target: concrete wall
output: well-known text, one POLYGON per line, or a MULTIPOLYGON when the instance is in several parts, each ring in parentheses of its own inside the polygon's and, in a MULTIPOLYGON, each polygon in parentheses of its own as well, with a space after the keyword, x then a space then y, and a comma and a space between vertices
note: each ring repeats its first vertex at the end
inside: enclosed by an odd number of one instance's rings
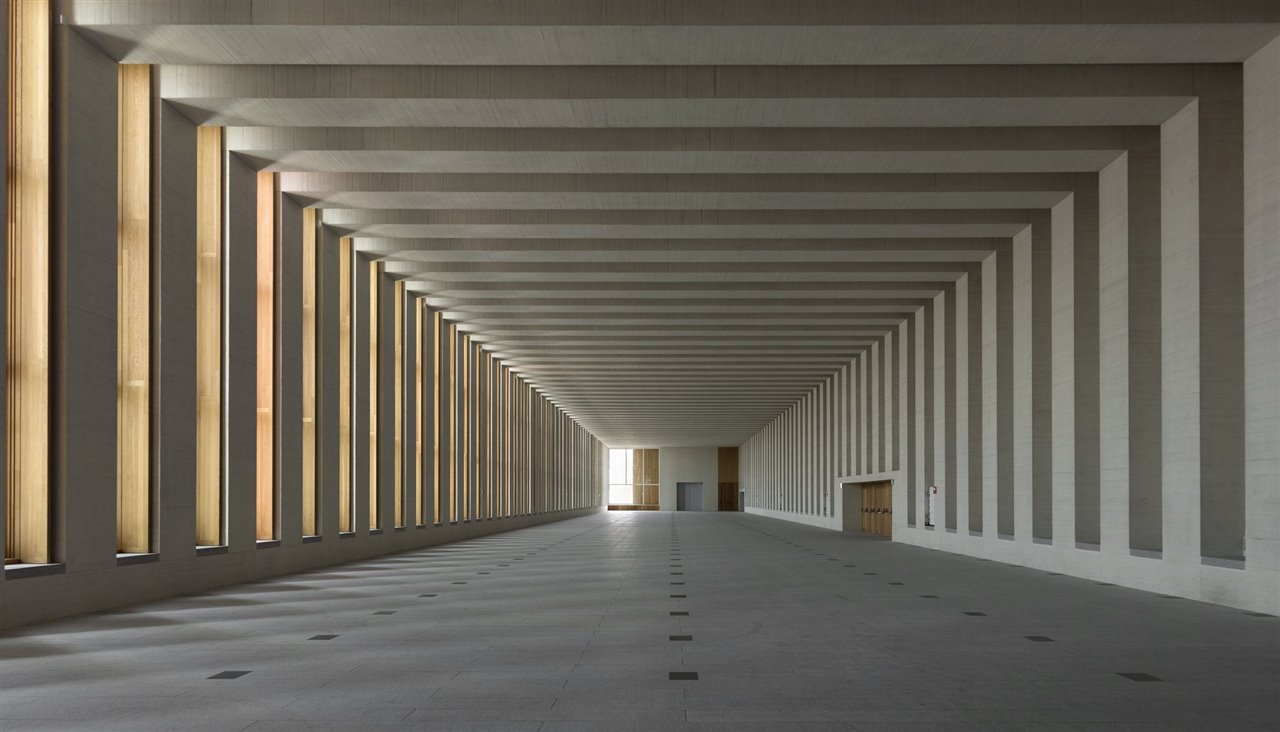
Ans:
MULTIPOLYGON (((255 331, 256 177, 251 165, 233 154, 226 157, 226 277, 225 546, 198 553, 195 544, 195 126, 168 103, 156 102, 153 129, 157 138, 155 222, 155 415, 152 554, 118 557, 115 533, 116 471, 116 63, 66 25, 57 25, 54 66, 60 95, 55 101, 55 145, 66 153, 56 157, 57 209, 53 212, 55 332, 53 466, 54 564, 8 566, 0 576, 0 627, 10 627, 505 531, 601 510, 600 444, 579 432, 574 448, 558 451, 555 465, 533 465, 535 480, 525 485, 537 495, 558 497, 553 509, 446 525, 410 525, 392 531, 391 449, 381 450, 383 532, 367 531, 367 359, 356 358, 356 414, 366 416, 354 434, 362 460, 356 471, 357 532, 338 534, 337 429, 338 315, 337 238, 326 232, 322 239, 320 311, 320 534, 305 541, 301 534, 300 434, 301 208, 287 197, 280 200, 279 358, 277 445, 279 542, 260 543, 255 537, 255 331)), ((388 280, 383 332, 387 355, 391 353, 391 286, 388 280)), ((391 409, 384 407, 386 444, 390 444, 391 409)), ((414 517, 411 481, 404 515, 414 517)), ((357 339, 367 331, 367 321, 357 319, 357 339)), ((709 484, 714 486, 714 448, 709 484)))
POLYGON ((1280 43, 1274 40, 1243 64, 1204 67, 1201 93, 1160 125, 1126 131, 1123 154, 1097 173, 1064 176, 1061 200, 1028 214, 1026 227, 924 303, 775 418, 740 448, 741 473, 749 512, 840 530, 843 522, 842 483, 894 480, 894 540, 1268 613, 1280 613, 1280 354, 1280 192, 1280 43), (933 526, 924 525, 929 486, 939 487, 933 526))
POLYGON ((659 447, 659 478, 660 484, 659 497, 661 510, 677 510, 677 483, 701 482, 703 486, 702 493, 704 511, 716 511, 718 507, 718 456, 716 447, 659 447))

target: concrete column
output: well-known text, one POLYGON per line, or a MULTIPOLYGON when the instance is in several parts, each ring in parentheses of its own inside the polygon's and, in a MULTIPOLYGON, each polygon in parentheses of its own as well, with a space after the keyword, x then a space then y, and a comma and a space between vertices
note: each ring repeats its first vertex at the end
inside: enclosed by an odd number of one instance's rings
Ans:
POLYGON ((858 355, 859 373, 859 457, 860 473, 869 474, 875 471, 870 459, 870 447, 872 438, 873 424, 870 417, 872 411, 870 393, 870 351, 865 351, 858 355))
POLYGON ((1201 432, 1200 492, 1201 557, 1243 561, 1245 544, 1245 419, 1244 190, 1244 138, 1242 66, 1222 65, 1206 71, 1206 91, 1199 104, 1199 184, 1200 326, 1201 432))
POLYGON ((778 510, 789 510, 790 502, 789 489, 790 485, 789 476, 790 467, 788 454, 789 450, 789 432, 787 422, 787 412, 780 416, 777 426, 777 439, 775 445, 775 450, 777 458, 777 494, 776 501, 778 510))
POLYGON ((783 436, 782 441, 782 457, 786 470, 782 477, 786 498, 783 504, 783 511, 795 512, 796 506, 796 499, 795 490, 796 486, 795 467, 795 420, 796 406, 788 408, 786 417, 782 425, 783 436))
POLYGON ((317 285, 318 343, 319 354, 317 367, 318 459, 317 480, 319 487, 319 533, 328 541, 337 540, 339 531, 340 500, 339 489, 340 434, 339 429, 340 410, 350 408, 339 401, 340 341, 340 319, 339 298, 340 288, 347 285, 340 279, 340 237, 326 226, 321 226, 318 256, 320 273, 317 285))
POLYGON ((867 473, 878 473, 882 471, 882 463, 880 456, 882 441, 882 392, 880 382, 881 364, 880 353, 881 347, 879 342, 874 342, 866 353, 867 369, 867 392, 869 400, 868 409, 869 426, 868 431, 868 444, 867 473))
POLYGON ((851 428, 851 436, 849 448, 851 473, 860 475, 865 473, 862 457, 862 451, 861 446, 865 431, 862 420, 863 405, 861 376, 862 368, 862 357, 858 354, 851 362, 850 368, 851 428))
POLYGON ((788 493, 788 510, 794 513, 798 513, 800 504, 799 493, 801 462, 799 451, 801 440, 800 436, 801 410, 798 403, 789 411, 787 421, 787 453, 789 466, 787 487, 788 493))
POLYGON ((834 373, 832 394, 833 404, 833 468, 836 476, 846 476, 843 446, 847 432, 846 417, 847 413, 845 403, 846 393, 844 387, 844 375, 845 369, 843 365, 834 373))
POLYGON ((1161 126, 1161 134, 1162 364, 1162 458, 1165 474, 1165 495, 1163 517, 1164 559, 1171 563, 1198 564, 1200 547, 1200 511, 1199 490, 1201 453, 1200 392, 1200 265, 1199 216, 1198 103, 1193 102, 1161 126))
POLYGON ((935 479, 934 468, 934 390, 933 373, 935 366, 933 336, 936 314, 931 303, 919 308, 913 316, 916 323, 914 346, 916 350, 915 371, 916 415, 915 424, 917 448, 914 453, 916 464, 916 482, 913 486, 914 500, 917 504, 917 515, 922 525, 930 521, 927 504, 928 488, 935 479))
POLYGON ((983 419, 982 440, 983 452, 982 527, 990 539, 1013 538, 1012 443, 1012 404, 1011 293, 1012 277, 1011 244, 1002 244, 982 262, 982 375, 983 419))
POLYGON ((882 369, 885 412, 883 435, 884 443, 884 469, 890 471, 899 470, 899 457, 897 448, 899 412, 898 408, 897 339, 897 330, 891 330, 885 334, 883 352, 884 365, 882 369))
POLYGON ((1245 62, 1243 69, 1244 103, 1244 242, 1245 406, 1246 565, 1247 605, 1260 611, 1273 612, 1280 592, 1280 245, 1280 134, 1280 86, 1276 81, 1280 66, 1280 39, 1274 40, 1245 62))
POLYGON ((777 418, 774 418, 767 427, 761 442, 764 460, 763 465, 767 472, 764 478, 766 489, 762 496, 763 505, 768 508, 776 510, 778 503, 777 473, 778 465, 776 430, 777 418))
MULTIPOLYGON (((440 515, 442 524, 447 525, 451 522, 453 506, 449 476, 453 458, 449 439, 451 434, 450 412, 455 399, 450 383, 454 373, 455 352, 453 339, 449 338, 449 322, 443 322, 440 342, 442 370, 441 375, 441 427, 442 435, 438 475, 441 482, 440 495, 440 515)), ((529 464, 528 451, 530 438, 527 388, 522 382, 519 392, 521 407, 521 481, 522 493, 521 514, 528 514, 529 464)))
POLYGON ((302 209, 289 197, 281 195, 278 206, 278 261, 276 299, 277 324, 276 335, 276 475, 278 498, 278 536, 283 544, 300 544, 302 533, 302 507, 301 484, 302 456, 302 418, 301 413, 302 381, 302 209))
POLYGON ((1051 371, 1050 264, 1054 244, 1053 213, 1039 210, 1032 217, 1032 225, 1012 239, 1013 292, 1013 426, 1015 502, 1015 533, 1020 541, 1029 543, 1035 540, 1047 542, 1052 538, 1051 448, 1049 391, 1051 371))
POLYGON ((955 500, 952 496, 955 484, 956 422, 956 367, 955 334, 956 296, 955 285, 948 283, 934 299, 935 320, 933 337, 934 359, 934 484, 940 488, 935 506, 939 515, 934 521, 941 527, 955 531, 956 526, 955 500))
POLYGON ((53 96, 51 151, 66 150, 51 163, 50 222, 51 226, 50 391, 53 412, 49 435, 53 456, 50 467, 52 559, 66 563, 68 571, 114 567, 116 551, 117 425, 117 202, 117 74, 114 62, 77 33, 64 26, 54 26, 51 92, 53 96), (69 486, 74 486, 76 500, 68 500, 69 486))
POLYGON ((1129 252, 1128 199, 1129 155, 1127 151, 1099 173, 1099 263, 1098 267, 1099 331, 1099 539, 1101 551, 1115 555, 1127 553, 1130 521, 1128 495, 1130 437, 1129 408, 1129 252))
POLYGON ((857 414, 856 365, 853 359, 844 366, 844 407, 846 411, 845 423, 846 427, 845 438, 842 453, 845 464, 845 475, 857 474, 856 443, 858 435, 857 420, 857 414))
POLYGON ((810 434, 810 404, 811 392, 802 397, 798 405, 796 441, 795 445, 797 461, 796 506, 796 513, 808 513, 808 507, 810 479, 810 458, 813 445, 810 434))
POLYGON ((1072 196, 1052 210, 1054 232, 1052 289, 1053 305, 1053 401, 1054 527, 1056 539, 1070 547, 1080 543, 1096 546, 1099 542, 1098 391, 1098 187, 1096 175, 1079 175, 1072 196))
POLYGON ((832 479, 834 474, 833 463, 833 397, 834 375, 823 382, 822 387, 823 394, 822 407, 823 444, 822 481, 819 494, 820 502, 820 516, 829 516, 829 510, 832 479))
MULTIPOLYGON (((225 475, 227 498, 226 522, 229 548, 232 552, 256 547, 256 339, 257 327, 255 298, 247 296, 227 297, 225 344, 226 353, 225 432, 225 475)), ((227 194, 226 199, 226 293, 256 293, 256 173, 238 156, 229 154, 226 163, 227 194)))
POLYGON ((819 484, 821 480, 822 442, 821 415, 822 389, 820 383, 811 393, 809 409, 810 413, 809 423, 810 427, 811 443, 808 447, 807 451, 810 457, 810 474, 806 492, 808 499, 807 514, 817 515, 819 484))
MULTIPOLYGON (((1189 570, 1201 557, 1240 558, 1244 531, 1243 480, 1243 304, 1239 290, 1243 277, 1242 149, 1239 110, 1231 101, 1200 98, 1162 125, 1162 376, 1164 486, 1164 558, 1189 570)), ((1215 82, 1231 86, 1230 73, 1215 82)), ((1182 581, 1194 582, 1189 572, 1182 581)))
POLYGON ((899 352, 900 412, 901 416, 899 445, 901 457, 900 485, 896 485, 893 494, 895 531, 902 527, 917 525, 916 502, 912 499, 916 478, 916 466, 914 455, 916 448, 914 375, 915 365, 915 332, 916 324, 913 317, 906 317, 899 326, 899 352))
POLYGON ((158 216, 158 238, 153 249, 158 259, 154 294, 161 317, 154 322, 156 355, 153 361, 158 388, 154 393, 157 422, 154 437, 156 494, 159 499, 159 549, 163 551, 195 546, 195 507, 192 477, 195 473, 195 306, 196 128, 171 105, 161 103, 156 106, 157 132, 162 153, 158 162, 159 198, 154 208, 158 216))
POLYGON ((976 272, 972 271, 961 276, 956 285, 955 331, 956 375, 955 423, 956 427, 956 473, 954 490, 948 491, 956 507, 956 530, 963 534, 980 528, 981 510, 981 398, 981 284, 976 272))
POLYGON ((825 516, 826 508, 826 494, 828 490, 828 486, 829 426, 829 420, 828 407, 829 403, 828 382, 824 381, 818 385, 819 398, 818 403, 818 449, 820 454, 818 464, 818 483, 815 487, 816 507, 816 515, 825 516))
MULTIPOLYGON (((404 307, 404 330, 403 353, 404 387, 402 396, 403 433, 402 438, 404 485, 404 518, 406 526, 416 526, 418 514, 417 506, 418 466, 417 456, 418 436, 421 425, 417 417, 417 349, 419 329, 417 298, 406 291, 404 307)), ((424 442, 422 446, 424 466, 429 464, 426 455, 428 444, 424 442)), ((429 399, 423 402, 424 412, 428 409, 430 404, 429 399)), ((424 378, 430 375, 424 373, 424 378)))
POLYGON ((355 252, 353 256, 354 284, 352 301, 351 336, 354 352, 352 359, 352 385, 353 417, 351 421, 352 441, 354 449, 352 491, 355 504, 353 512, 353 529, 363 534, 369 526, 369 481, 371 456, 369 442, 369 303, 370 295, 369 282, 371 261, 355 252))

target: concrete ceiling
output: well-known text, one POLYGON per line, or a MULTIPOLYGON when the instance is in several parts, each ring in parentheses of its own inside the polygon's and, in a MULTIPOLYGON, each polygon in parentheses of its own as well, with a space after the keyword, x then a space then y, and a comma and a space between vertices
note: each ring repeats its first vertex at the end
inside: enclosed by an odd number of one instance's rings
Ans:
POLYGON ((280 172, 282 191, 322 211, 323 220, 454 319, 600 438, 614 446, 738 444, 1032 221, 1134 145, 1149 144, 1162 122, 1230 77, 1232 67, 1280 33, 1280 2, 1241 0, 850 1, 450 0, 411 2, 315 0, 71 0, 63 18, 121 62, 159 64, 159 93, 196 123, 228 126, 227 147, 259 168, 280 172))

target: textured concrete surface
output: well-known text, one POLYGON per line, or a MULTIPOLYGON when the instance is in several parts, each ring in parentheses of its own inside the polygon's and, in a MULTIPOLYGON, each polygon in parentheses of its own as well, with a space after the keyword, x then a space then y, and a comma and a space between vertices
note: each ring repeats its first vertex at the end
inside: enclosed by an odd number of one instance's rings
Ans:
MULTIPOLYGON (((279 173, 286 247, 296 242, 298 206, 315 207, 324 225, 323 365, 336 370, 335 246, 349 236, 363 270, 374 260, 603 441, 617 447, 742 445, 741 483, 752 511, 813 526, 839 527, 846 482, 894 480, 895 540, 1267 613, 1280 613, 1280 269, 1276 253, 1280 219, 1280 6, 1272 0, 887 1, 653 0, 342 2, 60 0, 56 5, 58 272, 54 551, 67 574, 0 582, 0 624, 104 607, 465 537, 495 525, 373 536, 300 544, 295 389, 282 388, 281 551, 257 553, 253 528, 253 315, 254 173, 279 173), (121 569, 112 564, 113 401, 114 317, 112 77, 119 62, 155 64, 161 166, 160 233, 158 562, 121 569), (191 552, 190 300, 172 287, 189 281, 193 126, 226 124, 228 199, 227 451, 229 555, 196 559, 191 552), (939 487, 937 527, 924 526, 928 487, 939 487)), ((296 373, 296 249, 282 263, 282 375, 296 373)), ((368 434, 368 359, 356 359, 356 404, 343 405, 325 388, 321 424, 353 408, 357 434, 368 434)), ((356 441, 357 474, 389 477, 391 455, 374 465, 363 439, 356 441)), ((355 339, 368 335, 367 297, 356 297, 355 339)), ((337 435, 323 434, 328 475, 336 469, 337 435)), ((368 501, 357 500, 356 526, 367 527, 368 501)), ((390 432, 385 392, 380 433, 390 432)))
POLYGON ((1280 730, 1280 619, 1058 575, 744 514, 627 512, 595 515, 11 632, 1 638, 0 726, 7 730, 539 730, 1005 730, 1280 730), (669 680, 672 673, 697 673, 697 680, 669 680), (210 678, 231 671, 248 673, 237 678, 210 678))

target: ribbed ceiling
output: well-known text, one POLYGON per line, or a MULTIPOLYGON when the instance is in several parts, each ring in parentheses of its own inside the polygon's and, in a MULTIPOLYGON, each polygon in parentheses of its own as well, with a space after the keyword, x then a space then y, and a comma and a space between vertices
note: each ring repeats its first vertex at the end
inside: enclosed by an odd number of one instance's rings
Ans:
POLYGON ((228 126, 228 147, 260 168, 281 172, 282 188, 400 276, 607 443, 618 446, 739 444, 833 370, 848 361, 1071 191, 1073 176, 1097 172, 1197 95, 1195 63, 1240 62, 1280 31, 1280 3, 1251 1, 811 2, 623 0, 393 2, 272 0, 157 2, 74 1, 66 18, 118 61, 159 64, 160 93, 196 123, 228 126))

